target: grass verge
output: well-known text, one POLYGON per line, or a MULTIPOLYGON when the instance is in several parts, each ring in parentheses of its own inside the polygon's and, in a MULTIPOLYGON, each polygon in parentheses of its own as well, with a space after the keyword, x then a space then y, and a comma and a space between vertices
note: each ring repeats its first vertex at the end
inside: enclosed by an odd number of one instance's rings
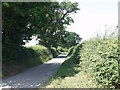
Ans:
POLYGON ((61 66, 55 74, 45 83, 40 87, 45 88, 84 88, 91 87, 95 88, 96 86, 96 85, 93 81, 91 76, 88 72, 87 73, 85 69, 82 68, 84 67, 81 67, 79 63, 80 63, 80 61, 79 57, 77 57, 80 52, 79 52, 82 46, 83 45, 79 45, 75 46, 73 50, 70 50, 69 58, 68 56, 67 59, 61 66))
POLYGON ((112 34, 108 35, 106 33, 103 37, 99 36, 97 36, 87 41, 84 41, 83 43, 71 48, 68 55, 69 56, 56 73, 51 77, 49 81, 43 85, 43 87, 48 88, 110 88, 119 89, 120 87, 120 81, 118 69, 119 65, 119 59, 118 54, 119 56, 118 41, 116 35, 112 34))

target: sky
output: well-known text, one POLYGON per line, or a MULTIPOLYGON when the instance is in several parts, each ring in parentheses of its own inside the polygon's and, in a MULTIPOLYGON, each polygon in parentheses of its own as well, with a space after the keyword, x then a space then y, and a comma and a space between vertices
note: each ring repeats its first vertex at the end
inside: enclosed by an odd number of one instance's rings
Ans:
POLYGON ((105 32, 105 24, 106 26, 107 24, 106 29, 109 29, 114 30, 115 28, 118 24, 118 3, 120 0, 76 0, 74 1, 79 1, 79 3, 80 11, 72 16, 74 20, 75 23, 71 24, 71 26, 68 26, 67 30, 70 31, 75 32, 80 35, 83 39, 83 41, 88 39, 91 38, 97 34, 95 33, 101 33, 105 32))
MULTIPOLYGON (((115 28, 118 24, 118 3, 120 0, 70 0, 68 1, 74 2, 78 2, 79 4, 79 6, 80 10, 76 13, 70 16, 74 19, 74 23, 73 23, 69 26, 68 26, 66 30, 71 32, 75 32, 80 35, 83 39, 82 41, 87 40, 88 40, 94 36, 97 34, 95 33, 97 33, 101 34, 105 32, 105 28, 106 28, 112 31, 112 30, 116 29, 115 28)), ((35 43, 37 43, 35 39, 33 39, 33 40, 26 44, 25 46, 33 46, 37 44, 35 43)), ((61 1, 63 0, 59 0, 57 1, 61 1)), ((66 1, 68 0, 64 0, 62 1, 66 1)))

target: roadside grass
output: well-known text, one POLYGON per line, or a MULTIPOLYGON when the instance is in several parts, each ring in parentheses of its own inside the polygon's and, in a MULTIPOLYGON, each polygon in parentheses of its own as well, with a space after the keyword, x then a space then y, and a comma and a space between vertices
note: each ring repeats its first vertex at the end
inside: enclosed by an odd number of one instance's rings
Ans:
POLYGON ((95 82, 93 82, 89 74, 90 73, 83 72, 85 71, 81 71, 74 76, 69 76, 62 79, 57 79, 53 81, 50 85, 46 86, 46 88, 96 88, 96 86, 95 82))
MULTIPOLYGON (((71 77, 74 76, 77 73, 79 72, 79 69, 77 67, 80 67, 76 65, 76 66, 72 64, 68 64, 68 62, 66 63, 66 61, 61 66, 59 69, 52 77, 50 77, 50 79, 42 85, 43 88, 46 87, 47 88, 48 87, 48 88, 56 88, 57 87, 59 88, 61 86, 60 84, 62 79, 66 78, 66 77, 71 77), (51 86, 52 85, 52 87, 49 87, 49 84, 51 86), (67 64, 68 64, 68 65, 67 64)), ((68 59, 67 59, 68 60, 68 59)))
POLYGON ((118 41, 117 36, 115 31, 114 33, 110 34, 104 34, 106 35, 102 36, 97 35, 97 36, 74 47, 71 47, 69 51, 68 56, 66 60, 61 66, 58 70, 47 82, 42 85, 43 88, 106 88, 119 89, 120 87, 120 79, 118 70, 119 68, 119 58, 118 56, 119 52, 118 45, 118 41))
MULTIPOLYGON (((87 69, 84 69, 86 68, 80 66, 79 64, 75 65, 72 66, 70 63, 70 66, 66 66, 67 62, 66 64, 63 64, 63 66, 61 66, 57 72, 45 83, 42 85, 42 88, 97 88, 97 86, 96 82, 92 76, 92 75, 91 71, 87 71, 87 69)), ((84 62, 83 64, 85 64, 84 62)))
POLYGON ((50 79, 41 86, 39 87, 42 88, 40 87, 45 88, 88 88, 92 87, 90 88, 96 88, 96 86, 97 88, 96 83, 92 77, 92 75, 88 72, 87 71, 87 70, 82 67, 81 68, 80 61, 79 57, 75 57, 77 56, 76 55, 78 56, 80 50, 82 46, 81 45, 81 44, 78 45, 73 48, 75 49, 69 50, 69 54, 70 53, 66 60, 61 66, 56 73, 53 73, 55 74, 51 77, 50 78, 50 79))

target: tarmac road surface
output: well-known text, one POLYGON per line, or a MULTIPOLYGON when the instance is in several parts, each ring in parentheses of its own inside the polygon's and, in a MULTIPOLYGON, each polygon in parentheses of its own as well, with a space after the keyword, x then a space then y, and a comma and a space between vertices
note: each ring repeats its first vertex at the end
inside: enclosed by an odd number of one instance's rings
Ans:
POLYGON ((54 58, 47 62, 41 65, 34 67, 23 72, 14 76, 12 76, 2 80, 2 84, 0 84, 2 88, 36 88, 41 85, 47 80, 49 79, 49 77, 53 75, 53 74, 60 66, 65 60, 67 55, 66 53, 62 53, 64 54, 60 54, 57 58, 54 58))

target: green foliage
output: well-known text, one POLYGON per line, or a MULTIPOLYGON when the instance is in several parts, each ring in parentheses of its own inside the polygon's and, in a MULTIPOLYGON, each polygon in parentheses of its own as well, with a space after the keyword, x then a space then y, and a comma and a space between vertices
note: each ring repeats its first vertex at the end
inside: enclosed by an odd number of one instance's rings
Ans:
MULTIPOLYGON (((42 2, 38 3, 34 2, 13 2, 15 3, 7 2, 3 2, 2 5, 3 12, 2 13, 2 19, 3 17, 2 24, 3 25, 2 32, 2 43, 3 65, 3 70, 4 68, 5 72, 9 72, 9 71, 10 70, 6 71, 8 67, 12 65, 13 66, 10 71, 11 73, 13 68, 17 68, 14 70, 18 71, 20 65, 23 71, 23 69, 29 67, 42 63, 45 61, 47 61, 51 56, 49 52, 45 47, 47 47, 51 52, 54 58, 55 57, 58 55, 58 52, 53 48, 50 47, 54 47, 56 48, 61 45, 61 40, 66 37, 64 37, 66 33, 66 31, 65 30, 67 25, 69 25, 74 22, 72 18, 70 16, 71 13, 75 13, 79 10, 78 5, 78 3, 66 2, 60 2, 62 3, 56 2, 42 2), (39 44, 44 46, 39 46, 28 48, 23 47, 26 41, 27 42, 32 39, 31 36, 37 36, 38 41, 39 39, 39 44)), ((68 33, 70 34, 66 36, 72 37, 71 36, 75 38, 74 42, 66 42, 71 45, 70 46, 78 44, 76 42, 76 35, 78 40, 78 35, 77 35, 74 33, 68 33)), ((64 51, 65 51, 65 49, 61 49, 64 51)), ((69 38, 65 40, 66 41, 69 39, 69 38)))
MULTIPOLYGON (((13 72, 15 74, 20 72, 27 68, 29 68, 35 66, 39 64, 41 64, 51 59, 52 57, 52 56, 49 51, 46 47, 40 45, 40 46, 29 47, 29 48, 24 47, 18 48, 14 47, 14 50, 12 47, 12 50, 14 51, 10 52, 7 50, 8 51, 7 54, 9 54, 4 57, 2 67, 3 65, 2 69, 3 67, 3 77, 9 76, 12 75, 13 72), (11 66, 13 67, 8 67, 11 66)), ((6 52, 5 50, 4 52, 6 52)))
MULTIPOLYGON (((77 76, 78 74, 83 75, 85 75, 82 77, 86 77, 86 74, 91 77, 92 77, 94 82, 90 84, 89 84, 89 80, 85 81, 88 82, 88 83, 83 83, 83 85, 86 84, 90 86, 92 85, 98 88, 110 88, 119 89, 120 87, 119 69, 119 59, 118 54, 119 56, 118 38, 112 34, 108 35, 107 34, 102 37, 97 35, 97 37, 90 39, 92 40, 85 41, 81 44, 78 45, 74 47, 71 47, 67 59, 62 65, 55 75, 53 77, 50 85, 47 84, 48 87, 67 87, 65 86, 69 84, 64 83, 67 82, 67 83, 71 82, 67 80, 73 80, 71 79, 75 78, 76 81, 72 82, 72 86, 73 84, 76 86, 80 86, 78 83, 78 77, 74 77, 77 76), (75 66, 77 65, 80 66, 81 67, 81 71, 77 71, 76 72, 75 68, 79 68, 75 66), (71 78, 69 77, 74 75, 76 76, 72 77, 71 78), (76 75, 75 74, 78 72, 80 72, 76 75), (97 86, 95 85, 96 83, 97 85, 97 86), (95 82, 94 80, 95 78, 95 82), (78 64, 79 62, 79 65, 78 64), (66 77, 68 78, 65 78, 66 77)), ((84 81, 83 79, 82 83, 84 81)), ((80 84, 82 84, 81 82, 80 84)), ((90 80, 91 82, 91 79, 90 80)))
POLYGON ((69 48, 68 55, 66 56, 68 56, 72 55, 73 51, 75 47, 76 46, 71 46, 73 47, 69 48))
POLYGON ((82 44, 80 44, 76 45, 74 48, 73 46, 73 51, 69 52, 68 54, 69 58, 71 58, 71 61, 69 62, 77 64, 81 63, 80 62, 80 56, 79 58, 80 49, 82 48, 82 44), (70 55, 71 56, 69 56, 69 55, 70 55))
POLYGON ((52 47, 51 49, 50 47, 50 53, 51 51, 52 55, 54 58, 58 56, 59 53, 56 48, 52 47))
POLYGON ((72 13, 76 13, 77 11, 78 9, 79 11, 78 4, 79 3, 63 2, 59 3, 57 2, 53 2, 51 3, 52 2, 48 3, 45 7, 45 3, 44 2, 42 6, 41 4, 42 10, 43 11, 40 13, 37 13, 37 16, 41 16, 41 14, 42 13, 44 13, 44 15, 42 15, 43 17, 42 16, 40 20, 38 19, 36 19, 37 24, 34 25, 35 29, 37 29, 38 32, 36 34, 39 40, 39 43, 49 48, 52 47, 58 48, 56 47, 60 45, 60 42, 62 38, 66 31, 65 30, 65 25, 71 25, 69 24, 73 22, 73 20, 70 16, 69 14, 72 13))
POLYGON ((52 56, 48 49, 45 47, 41 45, 39 46, 29 47, 31 48, 38 53, 39 56, 41 61, 44 62, 45 62, 51 59, 52 57, 52 56))
MULTIPOLYGON (((13 2, 15 3, 7 2, 3 2, 2 5, 3 12, 2 13, 2 19, 3 17, 2 24, 3 26, 2 31, 2 41, 3 65, 6 66, 9 62, 9 64, 13 64, 13 62, 16 66, 19 63, 24 64, 31 63, 32 65, 38 63, 42 63, 41 59, 42 60, 48 59, 45 57, 48 56, 49 58, 49 52, 48 54, 46 50, 42 45, 40 49, 38 46, 37 46, 33 48, 26 48, 21 45, 24 45, 26 40, 27 41, 28 41, 32 39, 31 37, 35 35, 39 39, 39 43, 45 46, 49 49, 52 47, 53 47, 57 48, 59 41, 64 34, 65 32, 65 25, 71 25, 69 24, 73 22, 73 19, 68 15, 71 13, 76 13, 78 9, 79 11, 78 4, 79 3, 64 2, 58 3, 60 2, 42 2, 38 3, 34 2, 30 3, 31 2, 13 2), (37 58, 36 60, 33 59, 37 58)), ((53 55, 53 57, 56 57, 58 54, 56 50, 52 48, 51 51, 53 55)))
POLYGON ((3 10, 2 15, 2 41, 3 47, 6 48, 7 46, 11 46, 14 45, 15 47, 20 46, 26 44, 22 41, 25 40, 31 40, 30 36, 31 37, 33 35, 34 31, 33 31, 31 26, 30 25, 28 29, 28 23, 29 25, 31 21, 31 17, 30 14, 32 14, 31 10, 33 10, 33 6, 30 3, 26 2, 28 3, 17 2, 13 3, 7 2, 6 3, 2 3, 2 10, 3 8, 2 12, 3 10))
POLYGON ((65 52, 69 51, 66 49, 68 48, 59 47, 57 49, 60 53, 65 52))
MULTIPOLYGON (((44 87, 48 85, 53 81, 54 84, 54 81, 58 80, 58 83, 61 83, 61 79, 64 79, 66 77, 73 76, 79 72, 78 66, 79 67, 78 63, 80 62, 79 58, 76 58, 76 57, 79 53, 79 51, 81 48, 82 47, 80 43, 79 45, 75 46, 75 47, 72 54, 68 57, 67 58, 65 62, 63 62, 63 63, 56 73, 52 76, 54 77, 49 78, 51 79, 45 83, 42 87, 44 87)), ((57 84, 56 82, 55 86, 55 88, 57 84)))
MULTIPOLYGON (((60 3, 56 2, 42 2, 38 3, 32 2, 34 3, 26 2, 13 2, 15 3, 7 2, 3 2, 2 5, 3 12, 2 13, 3 20, 2 25, 3 25, 2 34, 2 42, 3 56, 3 60, 4 64, 8 60, 9 63, 9 57, 11 61, 12 60, 15 60, 14 57, 15 54, 15 57, 19 57, 19 56, 24 50, 22 46, 23 45, 25 44, 25 41, 28 41, 32 39, 31 37, 34 35, 39 39, 39 43, 45 46, 50 49, 51 47, 55 47, 56 48, 59 46, 61 38, 65 33, 65 25, 68 25, 73 22, 73 19, 68 15, 71 13, 76 13, 78 9, 79 11, 78 4, 79 3, 63 2, 60 3), (19 54, 16 55, 16 53, 20 53, 19 54)), ((24 56, 23 58, 25 58, 24 56)))
POLYGON ((104 38, 98 37, 92 39, 88 41, 84 42, 82 50, 79 52, 82 52, 78 55, 82 58, 80 58, 81 62, 88 62, 87 66, 86 64, 86 69, 87 67, 92 69, 93 71, 93 73, 99 86, 97 87, 112 88, 118 88, 120 84, 119 80, 117 79, 119 79, 118 66, 118 51, 117 53, 118 46, 118 42, 117 38, 114 37, 114 38, 104 36, 104 38))
POLYGON ((78 65, 80 61, 78 57, 76 57, 79 53, 80 48, 81 50, 81 45, 80 44, 76 46, 75 47, 72 54, 68 57, 67 56, 67 60, 62 64, 60 68, 55 75, 55 77, 58 77, 63 78, 69 76, 71 76, 78 72, 77 69, 76 71, 74 67, 78 67, 76 66, 78 65))
POLYGON ((62 39, 61 38, 61 42, 60 46, 63 47, 69 48, 73 46, 75 46, 80 43, 80 40, 81 42, 82 38, 80 38, 80 36, 74 32, 70 32, 66 31, 62 39))

